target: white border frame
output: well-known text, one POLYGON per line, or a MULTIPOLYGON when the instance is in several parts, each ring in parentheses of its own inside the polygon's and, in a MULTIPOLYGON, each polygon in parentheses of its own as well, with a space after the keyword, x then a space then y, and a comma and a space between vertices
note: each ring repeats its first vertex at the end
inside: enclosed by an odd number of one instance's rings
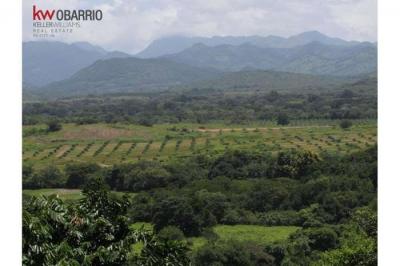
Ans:
MULTIPOLYGON (((398 260, 398 243, 400 235, 400 217, 398 205, 400 201, 400 194, 399 153, 400 149, 399 140, 400 126, 398 117, 399 113, 400 99, 400 36, 399 32, 400 22, 400 2, 391 0, 379 0, 378 17, 379 38, 378 42, 379 54, 379 101, 378 145, 379 155, 379 185, 378 189, 379 201, 379 225, 378 229, 379 243, 379 265, 394 265, 398 260)), ((12 1, 2 1, 0 21, 2 27, 0 33, 2 37, 0 53, 0 71, 1 75, 0 102, 2 127, 0 141, 0 156, 2 177, 1 182, 0 204, 2 212, 0 223, 0 236, 1 263, 5 265, 21 265, 21 166, 22 142, 21 111, 22 101, 21 92, 22 10, 21 1, 14 0, 12 1)))
POLYGON ((0 55, 1 61, 0 66, 1 84, 0 88, 1 112, 0 110, 2 124, 0 142, 1 181, 0 204, 0 208, 2 211, 0 222, 0 236, 1 264, 6 265, 21 265, 22 257, 22 229, 21 212, 22 206, 21 196, 22 149, 22 100, 21 83, 22 61, 21 57, 22 45, 22 8, 21 1, 14 0, 1 2, 0 20, 1 30, 0 29, 1 41, 0 55))

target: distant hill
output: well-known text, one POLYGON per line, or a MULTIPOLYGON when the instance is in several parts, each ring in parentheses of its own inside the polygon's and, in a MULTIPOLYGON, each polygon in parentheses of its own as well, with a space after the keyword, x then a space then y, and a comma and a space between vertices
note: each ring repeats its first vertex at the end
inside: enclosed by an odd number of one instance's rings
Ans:
POLYGON ((180 53, 163 56, 174 61, 200 67, 215 68, 224 71, 237 71, 250 69, 271 70, 310 74, 325 75, 357 75, 376 71, 377 67, 377 51, 376 46, 369 44, 360 44, 348 46, 328 45, 318 42, 312 42, 305 45, 299 46, 292 48, 262 48, 249 43, 236 46, 232 45, 207 46, 203 44, 196 44, 180 53))
POLYGON ((206 69, 190 66, 164 59, 141 59, 130 57, 132 58, 116 58, 104 60, 98 60, 93 64, 79 71, 71 77, 62 81, 52 83, 44 87, 40 88, 37 92, 45 96, 63 96, 112 93, 117 92, 133 92, 148 91, 158 89, 165 89, 169 86, 178 86, 196 81, 216 78, 218 71, 206 69))
POLYGON ((214 79, 192 83, 190 87, 200 89, 234 90, 242 92, 259 90, 262 91, 268 91, 295 92, 302 93, 306 92, 327 90, 333 88, 346 84, 351 83, 362 78, 324 76, 321 76, 283 72, 257 70, 259 71, 243 71, 226 73, 214 79))
POLYGON ((23 42, 23 82, 35 86, 42 86, 54 81, 58 81, 68 78, 73 74, 84 67, 86 67, 98 60, 103 58, 122 57, 128 57, 128 54, 120 52, 109 52, 98 46, 95 46, 85 42, 81 42, 70 44, 60 42, 37 41, 33 42, 23 42))
POLYGON ((194 37, 174 36, 158 39, 154 41, 145 49, 136 55, 137 57, 146 58, 158 57, 161 56, 178 53, 198 43, 201 43, 208 46, 231 45, 237 46, 248 43, 263 48, 291 48, 308 44, 313 42, 317 42, 328 45, 343 46, 349 46, 361 44, 361 42, 351 41, 347 41, 337 38, 333 38, 325 35, 317 31, 310 31, 286 38, 275 36, 268 36, 264 37, 260 36, 225 36, 203 37, 194 37))

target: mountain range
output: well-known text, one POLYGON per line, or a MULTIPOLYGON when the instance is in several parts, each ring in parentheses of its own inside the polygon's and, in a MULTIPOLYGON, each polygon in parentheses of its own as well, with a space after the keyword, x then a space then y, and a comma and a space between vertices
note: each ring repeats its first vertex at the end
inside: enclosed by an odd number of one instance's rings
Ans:
MULTIPOLYGON (((165 55, 178 53, 198 43, 201 43, 207 46, 232 45, 235 46, 248 43, 263 48, 291 48, 308 44, 314 42, 318 42, 322 44, 340 46, 350 46, 362 44, 364 42, 352 41, 348 41, 337 38, 333 38, 325 35, 317 31, 310 31, 286 38, 272 35, 264 37, 262 36, 225 36, 203 37, 172 36, 158 39, 152 42, 147 48, 135 55, 136 57, 147 58, 159 57, 165 55)), ((366 43, 372 45, 372 43, 366 43)))
POLYGON ((133 58, 115 58, 97 61, 93 64, 79 71, 67 79, 49 84, 49 85, 40 88, 41 93, 47 95, 56 95, 60 96, 81 95, 97 93, 105 93, 124 92, 128 91, 133 92, 139 92, 166 89, 170 86, 181 86, 192 82, 211 79, 217 77, 218 71, 191 66, 160 58, 152 59, 142 59, 131 57, 133 58))
POLYGON ((62 80, 68 78, 79 70, 90 65, 100 59, 120 57, 127 57, 131 55, 117 51, 109 52, 98 46, 95 46, 85 42, 80 42, 69 44, 59 42, 41 41, 23 42, 23 82, 29 86, 42 86, 52 82, 62 80))
POLYGON ((375 43, 348 41, 326 36, 318 32, 308 32, 287 38, 274 36, 262 37, 257 36, 247 37, 220 37, 204 38, 172 37, 155 41, 140 53, 134 56, 119 51, 109 52, 98 46, 83 42, 70 44, 58 42, 27 42, 23 44, 23 71, 24 95, 66 96, 120 92, 137 92, 163 90, 174 87, 272 89, 295 89, 296 85, 300 88, 324 88, 348 81, 350 76, 362 76, 377 71, 377 48, 375 43))
POLYGON ((374 71, 377 66, 377 50, 375 46, 371 44, 360 44, 349 46, 326 45, 315 41, 310 43, 292 48, 262 48, 249 43, 236 46, 232 45, 207 46, 203 44, 196 44, 189 48, 175 54, 163 56, 177 62, 199 67, 208 68, 213 68, 225 71, 236 71, 253 69, 264 70, 271 70, 318 75, 357 75, 374 71))

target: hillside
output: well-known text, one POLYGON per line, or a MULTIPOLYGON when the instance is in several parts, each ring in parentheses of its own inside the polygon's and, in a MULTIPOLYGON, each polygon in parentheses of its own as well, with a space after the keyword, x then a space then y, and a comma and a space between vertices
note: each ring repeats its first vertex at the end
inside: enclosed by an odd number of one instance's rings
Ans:
MULTIPOLYGON (((37 41, 33 42, 23 42, 23 82, 35 86, 42 86, 52 82, 62 80, 68 78, 73 74, 84 67, 86 67, 98 60, 103 58, 128 57, 128 54, 120 52, 108 52, 100 47, 85 42, 81 42, 70 44, 59 42, 37 41)), ((29 90, 29 86, 24 88, 29 90)))
POLYGON ((46 96, 59 96, 82 95, 97 93, 134 92, 147 91, 157 89, 165 89, 172 85, 176 86, 196 81, 215 78, 217 71, 189 66, 164 59, 149 59, 127 58, 112 58, 114 59, 101 60, 97 61, 93 64, 79 71, 70 78, 59 82, 52 83, 40 89, 39 92, 46 96))
POLYGON ((244 44, 236 46, 232 45, 207 46, 203 44, 196 44, 189 48, 179 53, 165 56, 165 58, 178 62, 200 67, 204 67, 215 68, 224 71, 239 71, 245 69, 251 69, 274 70, 308 74, 325 75, 358 75, 375 71, 377 67, 377 50, 375 46, 364 44, 349 46, 339 46, 327 45, 317 42, 311 43, 293 48, 261 48, 251 44, 244 44))
POLYGON ((161 38, 154 41, 145 49, 136 55, 137 57, 146 58, 157 57, 170 54, 178 53, 192 46, 197 43, 201 43, 208 46, 231 45, 235 45, 235 46, 247 43, 263 48, 293 48, 293 47, 305 45, 312 42, 317 42, 328 45, 345 46, 350 46, 360 44, 360 42, 343 40, 338 38, 333 38, 316 31, 310 31, 286 38, 272 35, 264 37, 265 36, 224 36, 202 37, 168 36, 170 37, 161 38))
POLYGON ((223 89, 251 91, 257 90, 266 91, 276 90, 275 91, 295 92, 299 93, 308 92, 315 90, 327 90, 331 88, 336 88, 339 86, 353 81, 353 78, 338 77, 330 76, 320 76, 305 74, 271 71, 255 70, 257 71, 242 71, 226 73, 214 79, 205 81, 196 82, 191 84, 191 87, 202 89, 223 89))

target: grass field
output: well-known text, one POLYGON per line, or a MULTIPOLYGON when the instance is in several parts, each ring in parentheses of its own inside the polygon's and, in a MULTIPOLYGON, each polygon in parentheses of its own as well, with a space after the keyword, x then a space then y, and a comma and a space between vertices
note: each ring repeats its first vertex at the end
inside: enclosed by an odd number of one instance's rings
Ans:
MULTIPOLYGON (((284 240, 288 238, 290 234, 294 232, 299 229, 299 227, 289 226, 270 226, 272 227, 253 225, 218 225, 213 227, 213 231, 218 235, 220 241, 230 241, 232 240, 242 242, 252 242, 260 245, 264 245, 272 243, 276 241, 284 240)), ((192 249, 195 250, 199 248, 204 245, 208 241, 203 237, 197 237, 195 238, 189 238, 192 242, 192 249)))
MULTIPOLYGON (((289 226, 275 226, 267 227, 269 226, 249 225, 217 225, 212 228, 214 232, 218 235, 220 241, 228 241, 232 240, 242 242, 252 242, 259 245, 266 245, 278 241, 284 240, 288 238, 290 234, 294 233, 297 230, 301 227, 289 226)), ((207 239, 203 237, 193 237, 187 239, 191 246, 191 250, 196 250, 207 243, 207 239)), ((138 222, 131 225, 131 229, 138 229, 143 228, 146 230, 152 230, 152 225, 149 223, 138 222)))
MULTIPOLYGON (((36 190, 30 189, 23 189, 23 194, 31 196, 39 196, 43 195, 44 196, 57 195, 60 199, 65 200, 77 200, 82 198, 83 197, 82 193, 80 189, 34 189, 36 190)), ((122 192, 112 191, 111 193, 117 196, 117 197, 121 197, 127 193, 122 192)), ((128 193, 129 196, 134 196, 135 193, 128 193)))
POLYGON ((273 152, 293 148, 299 148, 319 153, 324 151, 331 152, 346 153, 366 148, 376 143, 376 121, 357 121, 351 129, 344 130, 330 120, 324 121, 318 121, 313 124, 309 122, 303 124, 294 122, 288 126, 282 128, 272 124, 257 124, 241 127, 237 125, 209 124, 205 125, 195 124, 163 124, 150 127, 122 124, 100 124, 84 125, 64 124, 62 130, 52 133, 47 133, 42 126, 24 126, 24 139, 23 154, 24 162, 30 162, 37 167, 51 163, 57 165, 64 165, 69 162, 95 162, 105 165, 124 162, 135 162, 142 159, 163 161, 167 159, 188 156, 201 153, 218 154, 231 149, 238 149, 256 151, 269 151, 273 152))

